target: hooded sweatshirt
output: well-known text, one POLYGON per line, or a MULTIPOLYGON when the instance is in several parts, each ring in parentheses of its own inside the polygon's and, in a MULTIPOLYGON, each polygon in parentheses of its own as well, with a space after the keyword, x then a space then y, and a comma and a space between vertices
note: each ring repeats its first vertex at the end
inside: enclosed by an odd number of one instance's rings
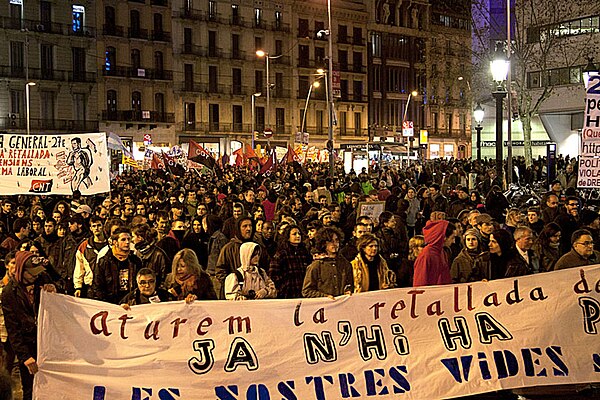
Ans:
POLYGON ((239 272, 229 274, 225 282, 225 295, 227 300, 238 300, 253 299, 253 296, 249 296, 250 291, 254 291, 255 294, 262 290, 266 291, 265 298, 275 298, 277 293, 273 281, 269 278, 264 270, 255 265, 251 265, 251 259, 257 247, 260 248, 259 244, 252 242, 245 242, 240 247, 240 267, 236 270, 239 272), (239 277, 243 276, 243 282, 240 282, 239 277))
POLYGON ((444 250, 445 233, 449 222, 445 220, 439 220, 437 221, 428 221, 423 229, 424 237, 427 244, 420 253, 415 262, 414 269, 413 286, 423 286, 448 284, 452 283, 450 272, 449 260, 444 250))

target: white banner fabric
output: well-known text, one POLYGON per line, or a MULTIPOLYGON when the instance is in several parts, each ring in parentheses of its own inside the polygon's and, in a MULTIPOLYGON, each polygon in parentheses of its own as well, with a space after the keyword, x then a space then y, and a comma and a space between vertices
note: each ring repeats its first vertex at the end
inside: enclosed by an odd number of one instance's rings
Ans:
POLYGON ((105 133, 90 133, 88 134, 26 135, 0 134, 0 193, 7 195, 11 194, 49 194, 70 195, 77 189, 84 195, 110 192, 109 165, 109 158, 107 150, 107 141, 105 133))
POLYGON ((34 399, 62 398, 67 400, 178 399, 257 399, 312 400, 353 398, 402 399, 441 399, 517 387, 598 382, 600 375, 600 265, 503 280, 466 284, 389 290, 329 299, 267 300, 237 302, 217 301, 198 301, 188 305, 181 302, 135 306, 129 311, 106 303, 54 294, 43 293, 38 325, 38 360, 40 371, 35 375, 34 399))

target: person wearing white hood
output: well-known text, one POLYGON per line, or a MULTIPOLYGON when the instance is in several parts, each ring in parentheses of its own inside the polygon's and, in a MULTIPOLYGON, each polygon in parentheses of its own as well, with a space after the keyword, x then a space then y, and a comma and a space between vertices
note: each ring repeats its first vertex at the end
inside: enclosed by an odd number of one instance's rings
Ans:
POLYGON ((277 292, 274 283, 263 268, 258 268, 261 252, 261 247, 257 243, 251 242, 246 242, 241 245, 240 250, 240 255, 241 267, 234 272, 228 275, 225 281, 225 296, 227 300, 245 300, 271 298, 276 298, 277 292))

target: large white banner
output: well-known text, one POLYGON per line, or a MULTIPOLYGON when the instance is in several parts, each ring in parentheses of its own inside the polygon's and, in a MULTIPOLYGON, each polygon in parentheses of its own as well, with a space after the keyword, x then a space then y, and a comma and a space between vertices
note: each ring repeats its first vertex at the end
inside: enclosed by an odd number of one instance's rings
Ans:
POLYGON ((89 133, 91 134, 25 135, 0 134, 0 194, 53 194, 70 195, 77 189, 84 195, 101 193, 110 191, 109 168, 109 159, 107 151, 107 141, 104 133, 89 133))
POLYGON ((335 400, 344 398, 411 399, 440 399, 515 387, 592 382, 600 381, 600 265, 512 279, 480 283, 390 290, 330 299, 262 300, 240 302, 200 301, 187 305, 182 302, 136 306, 129 311, 116 306, 95 301, 44 293, 38 323, 39 346, 38 359, 40 370, 35 377, 34 398, 40 400, 54 398, 79 400, 170 399, 203 400, 268 399, 335 400))

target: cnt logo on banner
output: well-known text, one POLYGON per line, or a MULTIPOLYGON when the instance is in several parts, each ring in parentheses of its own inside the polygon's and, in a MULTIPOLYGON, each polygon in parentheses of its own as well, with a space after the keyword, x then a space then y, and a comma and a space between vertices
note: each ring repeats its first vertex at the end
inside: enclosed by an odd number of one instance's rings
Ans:
POLYGON ((314 400, 351 398, 404 399, 441 399, 517 387, 598 382, 600 377, 600 265, 517 278, 478 283, 388 290, 327 299, 265 300, 235 303, 224 301, 198 301, 188 305, 183 302, 134 306, 128 311, 111 304, 43 292, 38 323, 38 372, 35 376, 34 399, 54 398, 79 400, 146 399, 255 399, 314 400))
POLYGON ((107 141, 105 133, 45 135, 16 135, 6 134, 0 134, 0 194, 51 194, 70 195, 78 189, 83 195, 110 192, 109 166, 109 159, 107 149, 107 141))
POLYGON ((577 187, 582 188, 596 188, 600 187, 600 75, 594 75, 589 77, 589 84, 587 90, 584 119, 584 126, 581 135, 581 145, 579 162, 577 187))

